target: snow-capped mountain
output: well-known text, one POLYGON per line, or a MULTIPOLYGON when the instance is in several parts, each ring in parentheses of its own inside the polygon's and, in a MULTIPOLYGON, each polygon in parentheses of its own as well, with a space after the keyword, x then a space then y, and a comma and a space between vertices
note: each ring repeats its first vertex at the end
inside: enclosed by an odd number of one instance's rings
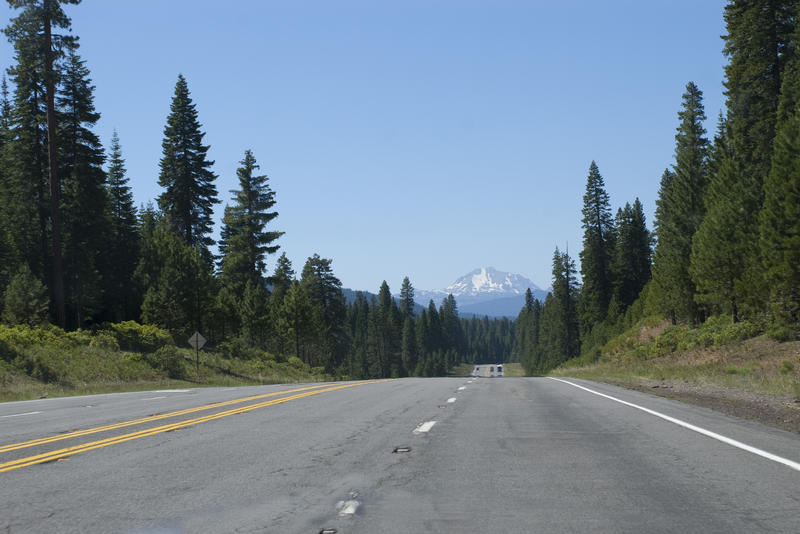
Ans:
POLYGON ((433 300, 436 305, 440 305, 442 300, 451 293, 455 296, 460 315, 516 316, 524 304, 524 296, 529 287, 534 297, 543 301, 547 293, 530 280, 521 275, 500 271, 492 267, 483 267, 474 270, 457 279, 454 283, 443 289, 435 290, 421 290, 415 289, 415 301, 426 307, 429 301, 433 300))
POLYGON ((444 294, 452 293, 455 297, 487 295, 498 296, 524 295, 529 287, 532 291, 540 289, 533 282, 521 275, 499 271, 492 267, 481 267, 461 277, 448 287, 444 289, 444 294))

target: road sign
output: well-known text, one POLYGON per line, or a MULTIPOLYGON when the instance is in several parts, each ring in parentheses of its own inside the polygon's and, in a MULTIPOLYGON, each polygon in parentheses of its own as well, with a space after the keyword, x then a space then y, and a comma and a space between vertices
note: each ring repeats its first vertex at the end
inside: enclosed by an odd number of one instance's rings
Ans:
POLYGON ((189 338, 188 342, 196 351, 201 349, 205 344, 207 340, 198 332, 196 332, 189 338))

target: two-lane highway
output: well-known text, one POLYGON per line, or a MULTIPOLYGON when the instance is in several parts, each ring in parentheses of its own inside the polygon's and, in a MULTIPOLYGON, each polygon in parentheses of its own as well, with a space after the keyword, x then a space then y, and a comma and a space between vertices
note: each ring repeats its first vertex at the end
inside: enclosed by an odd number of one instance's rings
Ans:
POLYGON ((323 532, 637 532, 800 532, 800 436, 661 398, 582 380, 452 378, 160 391, 0 404, 0 532, 323 532))

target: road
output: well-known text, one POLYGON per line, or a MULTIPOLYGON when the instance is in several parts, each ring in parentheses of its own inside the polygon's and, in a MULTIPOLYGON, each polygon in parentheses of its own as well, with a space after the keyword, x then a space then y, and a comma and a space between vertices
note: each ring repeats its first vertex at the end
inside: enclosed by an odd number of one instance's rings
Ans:
POLYGON ((0 532, 188 532, 364 533, 695 532, 711 533, 800 532, 800 436, 658 397, 587 381, 540 378, 434 378, 368 382, 157 391, 0 404, 0 532))

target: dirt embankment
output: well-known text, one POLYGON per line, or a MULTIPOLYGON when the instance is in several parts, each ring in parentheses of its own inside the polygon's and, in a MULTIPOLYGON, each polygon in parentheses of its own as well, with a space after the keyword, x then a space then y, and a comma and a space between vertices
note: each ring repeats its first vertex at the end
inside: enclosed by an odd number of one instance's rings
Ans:
MULTIPOLYGON (((630 350, 607 356, 594 363, 554 370, 556 376, 572 376, 605 382, 707 407, 728 414, 752 420, 800 434, 800 341, 780 343, 763 336, 709 347, 694 347, 655 356, 645 356, 630 350)), ((644 348, 651 349, 661 331, 655 329, 639 334, 639 343, 651 343, 644 348)))
POLYGON ((781 396, 707 384, 702 384, 670 379, 658 380, 639 379, 633 380, 608 379, 607 382, 620 386, 645 392, 672 399, 706 407, 726 414, 756 421, 771 426, 800 434, 800 400, 792 396, 781 396))

